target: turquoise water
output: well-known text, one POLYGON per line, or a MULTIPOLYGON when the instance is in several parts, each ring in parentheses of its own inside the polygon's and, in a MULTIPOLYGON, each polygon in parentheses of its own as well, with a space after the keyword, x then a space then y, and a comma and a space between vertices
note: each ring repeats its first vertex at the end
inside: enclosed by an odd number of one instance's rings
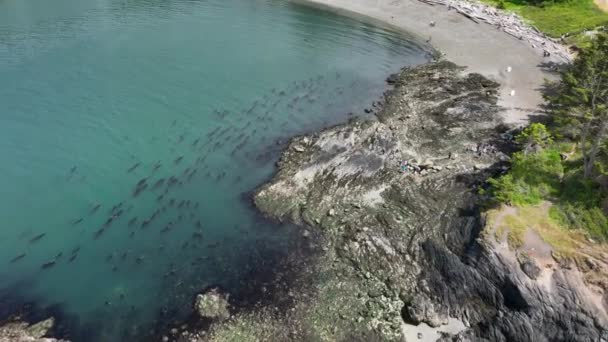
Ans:
POLYGON ((256 261, 287 253, 297 236, 292 228, 264 220, 252 207, 247 195, 271 176, 283 142, 291 136, 348 120, 352 111, 357 115, 385 90, 384 78, 401 67, 426 62, 426 48, 403 34, 308 7, 277 1, 255 0, 125 0, 0 0, 0 241, 0 305, 6 315, 11 301, 33 301, 37 307, 54 307, 69 319, 70 336, 78 341, 116 341, 136 339, 170 312, 171 319, 187 315, 195 292, 214 283, 237 292, 239 283, 248 281, 256 261))

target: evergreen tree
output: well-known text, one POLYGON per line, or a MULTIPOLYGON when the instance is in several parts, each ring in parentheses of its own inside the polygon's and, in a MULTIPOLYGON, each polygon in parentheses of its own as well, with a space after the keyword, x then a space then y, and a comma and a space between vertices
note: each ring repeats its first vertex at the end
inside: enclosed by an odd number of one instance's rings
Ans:
POLYGON ((573 64, 562 76, 557 95, 550 98, 550 103, 553 107, 555 116, 559 129, 563 132, 572 131, 577 132, 573 137, 577 139, 583 156, 583 167, 584 177, 588 178, 592 176, 600 148, 605 141, 608 133, 608 38, 607 34, 601 34, 595 39, 590 47, 582 51, 573 64))

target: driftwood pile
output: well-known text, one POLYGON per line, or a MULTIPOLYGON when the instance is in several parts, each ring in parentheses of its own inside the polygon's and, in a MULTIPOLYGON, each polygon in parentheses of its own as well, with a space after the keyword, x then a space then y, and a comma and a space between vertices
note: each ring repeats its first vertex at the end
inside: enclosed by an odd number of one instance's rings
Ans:
POLYGON ((533 48, 546 57, 552 56, 557 58, 559 62, 571 62, 572 56, 565 45, 560 44, 558 40, 547 36, 534 27, 526 23, 516 14, 503 11, 487 5, 476 2, 457 0, 418 0, 424 3, 431 5, 440 5, 447 6, 449 10, 454 10, 476 23, 484 22, 493 26, 520 40, 528 42, 533 48))

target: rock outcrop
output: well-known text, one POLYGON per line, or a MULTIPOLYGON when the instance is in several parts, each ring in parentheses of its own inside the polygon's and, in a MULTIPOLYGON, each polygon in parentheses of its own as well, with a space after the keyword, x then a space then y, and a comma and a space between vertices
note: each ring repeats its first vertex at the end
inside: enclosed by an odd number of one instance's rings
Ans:
MULTIPOLYGON (((307 326, 300 329, 318 336, 333 335, 335 340, 364 336, 371 331, 379 340, 400 340, 423 325, 438 329, 456 319, 463 327, 446 334, 424 335, 425 339, 488 341, 597 341, 608 338, 608 323, 605 304, 599 307, 588 301, 568 272, 555 272, 546 284, 534 280, 538 266, 508 256, 478 235, 484 224, 477 206, 477 187, 489 177, 505 169, 509 158, 511 133, 501 124, 496 103, 497 84, 477 74, 467 74, 460 68, 448 62, 439 62, 407 70, 390 80, 396 86, 386 98, 386 104, 375 121, 353 121, 310 136, 294 138, 279 163, 279 172, 271 182, 259 189, 254 198, 255 204, 268 216, 320 230, 327 239, 324 280, 319 282, 316 300, 309 300, 289 319, 307 326), (331 318, 333 327, 325 327, 322 320, 309 318, 311 314, 331 318), (339 313, 330 313, 332 304, 340 308, 339 313), (349 336, 341 333, 345 329, 351 330, 349 336)), ((290 335, 295 340, 306 338, 290 335)))
POLYGON ((0 325, 0 342, 68 342, 68 341, 56 339, 54 338, 44 337, 53 326, 54 322, 54 318, 50 318, 31 325, 25 322, 19 321, 14 321, 8 322, 3 325, 0 325))
POLYGON ((198 294, 195 301, 195 308, 199 315, 203 318, 218 320, 225 320, 230 318, 229 304, 227 295, 225 295, 217 288, 211 288, 202 294, 198 294))

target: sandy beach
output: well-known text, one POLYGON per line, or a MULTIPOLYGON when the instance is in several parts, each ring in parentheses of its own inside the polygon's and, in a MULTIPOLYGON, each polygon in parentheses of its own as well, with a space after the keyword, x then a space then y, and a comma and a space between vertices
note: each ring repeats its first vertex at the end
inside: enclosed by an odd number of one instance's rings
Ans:
POLYGON ((530 115, 536 113, 543 100, 540 91, 546 78, 550 79, 555 77, 542 68, 543 64, 549 62, 560 62, 552 57, 543 57, 539 49, 535 49, 528 43, 507 34, 488 24, 475 22, 445 6, 437 5, 433 6, 416 0, 310 0, 310 2, 339 11, 346 11, 383 21, 417 36, 422 39, 427 40, 449 60, 466 67, 468 72, 477 72, 501 84, 499 105, 507 109, 503 113, 506 123, 524 124, 530 115), (436 23, 431 27, 431 21, 436 23), (511 66, 511 72, 507 71, 511 66))

